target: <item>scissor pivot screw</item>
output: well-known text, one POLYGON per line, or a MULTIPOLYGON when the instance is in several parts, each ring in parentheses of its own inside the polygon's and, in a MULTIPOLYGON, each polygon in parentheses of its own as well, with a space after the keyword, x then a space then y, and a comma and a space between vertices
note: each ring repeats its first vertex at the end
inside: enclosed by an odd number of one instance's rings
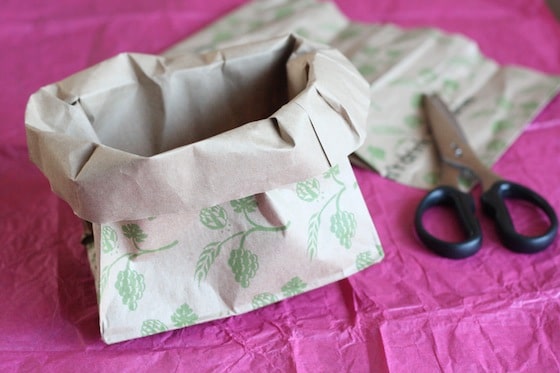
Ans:
POLYGON ((455 143, 451 143, 451 146, 454 152, 455 157, 459 158, 460 157, 463 155, 463 151, 460 146, 455 143))

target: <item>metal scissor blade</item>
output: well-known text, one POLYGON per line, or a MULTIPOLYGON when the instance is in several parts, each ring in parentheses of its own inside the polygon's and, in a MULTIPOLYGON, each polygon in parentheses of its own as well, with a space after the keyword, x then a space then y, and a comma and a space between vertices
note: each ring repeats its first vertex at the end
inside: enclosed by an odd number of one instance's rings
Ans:
POLYGON ((468 143, 463 132, 455 118, 446 105, 437 94, 423 95, 423 106, 427 117, 427 121, 440 158, 443 163, 463 171, 468 170, 478 177, 482 181, 484 191, 492 184, 500 178, 492 173, 478 158, 468 143))

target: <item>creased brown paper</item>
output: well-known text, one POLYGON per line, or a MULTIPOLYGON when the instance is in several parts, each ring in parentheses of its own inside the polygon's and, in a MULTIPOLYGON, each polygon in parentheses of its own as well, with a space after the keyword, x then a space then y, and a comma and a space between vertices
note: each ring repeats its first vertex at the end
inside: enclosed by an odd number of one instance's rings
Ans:
POLYGON ((366 117, 369 103, 367 84, 355 69, 338 51, 291 35, 203 54, 169 58, 135 54, 122 54, 38 91, 29 101, 26 119, 30 156, 48 178, 55 192, 68 202, 79 216, 92 222, 93 244, 88 246, 88 256, 97 288, 101 335, 108 344, 145 336, 253 310, 338 280, 373 265, 384 257, 380 242, 347 157, 364 141, 366 117))
POLYGON ((122 54, 56 84, 45 87, 31 97, 26 117, 31 158, 48 177, 55 192, 69 203, 77 215, 88 221, 104 222, 143 218, 210 206, 305 179, 323 172, 357 148, 364 140, 363 124, 366 115, 362 109, 367 103, 367 85, 347 60, 333 49, 313 46, 293 37, 282 37, 270 41, 251 44, 196 56, 191 55, 168 58, 134 54, 122 54), (290 107, 283 106, 291 99, 290 107))

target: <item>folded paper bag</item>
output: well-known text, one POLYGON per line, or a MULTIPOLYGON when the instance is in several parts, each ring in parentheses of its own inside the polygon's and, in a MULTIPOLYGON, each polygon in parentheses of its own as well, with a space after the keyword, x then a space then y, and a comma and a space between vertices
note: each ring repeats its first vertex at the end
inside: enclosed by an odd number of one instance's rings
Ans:
POLYGON ((46 87, 31 96, 25 117, 30 156, 49 180, 54 191, 70 204, 77 216, 93 223, 94 242, 87 250, 96 283, 102 337, 108 344, 246 312, 351 275, 379 261, 384 253, 347 158, 364 141, 364 127, 369 103, 367 83, 338 51, 291 35, 196 55, 186 55, 170 58, 138 54, 122 54, 46 87))

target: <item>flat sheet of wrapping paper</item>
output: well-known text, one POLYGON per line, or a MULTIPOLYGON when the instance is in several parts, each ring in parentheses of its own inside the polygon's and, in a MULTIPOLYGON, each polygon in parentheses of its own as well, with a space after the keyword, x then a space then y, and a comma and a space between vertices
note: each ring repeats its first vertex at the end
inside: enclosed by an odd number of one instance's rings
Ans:
MULTIPOLYGON (((421 94, 438 92, 456 114, 470 144, 484 163, 491 166, 515 140, 530 121, 554 95, 560 87, 560 78, 546 75, 526 68, 499 65, 482 55, 474 42, 460 35, 450 35, 434 29, 403 29, 393 25, 368 25, 351 22, 342 15, 333 4, 304 0, 264 0, 247 4, 214 24, 174 46, 164 54, 174 55, 189 50, 201 50, 227 44, 290 32, 294 32, 311 39, 327 43, 340 50, 354 63, 370 84, 371 103, 366 141, 355 153, 357 163, 374 169, 384 176, 411 186, 430 188, 437 184, 439 172, 436 154, 419 105, 421 94)), ((470 184, 465 180, 465 188, 470 184)))
POLYGON ((109 344, 247 312, 339 280, 382 260, 383 254, 379 239, 347 158, 363 141, 369 100, 367 85, 353 65, 337 50, 290 36, 285 36, 199 55, 171 57, 124 53, 44 88, 31 97, 26 118, 30 156, 48 177, 54 190, 69 203, 77 215, 93 223, 94 245, 87 248, 98 295, 101 334, 109 344))

